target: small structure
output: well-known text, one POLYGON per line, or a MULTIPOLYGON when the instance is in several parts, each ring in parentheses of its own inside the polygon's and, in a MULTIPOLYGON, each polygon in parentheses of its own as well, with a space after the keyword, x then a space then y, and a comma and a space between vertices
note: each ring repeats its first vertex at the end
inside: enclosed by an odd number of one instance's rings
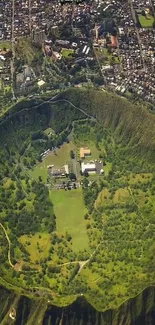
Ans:
POLYGON ((41 87, 46 83, 42 80, 39 80, 38 82, 38 86, 41 87))
POLYGON ((9 317, 13 320, 17 319, 16 318, 16 310, 13 308, 12 308, 9 313, 9 317))
POLYGON ((89 148, 87 147, 85 148, 80 148, 80 158, 83 159, 87 156, 90 156, 91 154, 91 152, 89 148))
POLYGON ((86 163, 82 162, 81 166, 81 170, 83 174, 85 172, 92 173, 96 173, 96 167, 95 163, 86 163))
POLYGON ((54 165, 49 165, 48 167, 48 171, 49 175, 50 175, 56 178, 67 177, 65 176, 69 174, 69 170, 68 165, 64 165, 63 167, 54 167, 54 165))
POLYGON ((63 56, 59 53, 55 51, 53 51, 53 58, 56 60, 60 60, 62 57, 63 56))
POLYGON ((111 47, 113 47, 117 48, 118 43, 117 38, 116 36, 111 36, 111 47))
POLYGON ((94 160, 96 161, 90 161, 89 163, 85 163, 83 161, 81 165, 81 169, 82 173, 85 173, 86 172, 90 174, 96 173, 97 174, 103 174, 104 172, 103 168, 103 164, 102 161, 100 161, 94 160))

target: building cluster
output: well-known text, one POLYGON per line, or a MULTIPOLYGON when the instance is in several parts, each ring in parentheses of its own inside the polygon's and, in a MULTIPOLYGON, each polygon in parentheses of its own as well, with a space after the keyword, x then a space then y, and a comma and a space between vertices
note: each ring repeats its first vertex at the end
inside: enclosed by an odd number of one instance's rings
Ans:
MULTIPOLYGON (((44 54, 52 57, 54 62, 60 61, 67 57, 69 62, 61 67, 70 74, 70 67, 83 64, 82 71, 86 71, 92 76, 98 65, 98 72, 102 77, 105 84, 106 85, 122 94, 130 93, 138 95, 148 101, 155 102, 155 79, 154 75, 155 57, 155 0, 135 0, 129 1, 109 0, 84 1, 76 6, 76 2, 69 2, 61 6, 61 1, 57 0, 48 1, 42 0, 13 0, 2 0, 0 6, 0 39, 1 43, 11 40, 15 42, 21 37, 31 35, 32 39, 38 34, 44 32, 46 39, 44 37, 44 54), (109 56, 105 56, 104 49, 109 51, 109 56), (68 49, 71 52, 67 55, 64 49, 68 49), (103 57, 100 56, 104 53, 103 57)), ((7 59, 5 62, 5 56, 0 52, 0 70, 9 68, 7 59)), ((87 77, 87 81, 91 80, 87 77)))
POLYGON ((154 25, 155 5, 155 1, 134 0, 131 2, 124 2, 115 1, 112 11, 112 15, 117 23, 118 35, 118 48, 120 60, 120 72, 115 72, 114 83, 114 88, 123 93, 127 91, 137 94, 146 100, 153 102, 155 101, 155 79, 154 75, 155 57, 155 32, 154 25))
POLYGON ((81 166, 81 173, 82 175, 91 174, 103 174, 104 172, 103 166, 103 162, 101 161, 96 160, 98 159, 92 160, 88 159, 90 156, 91 158, 91 151, 88 147, 82 148, 84 147, 80 148, 80 152, 81 166), (85 162, 86 157, 87 159, 85 162))

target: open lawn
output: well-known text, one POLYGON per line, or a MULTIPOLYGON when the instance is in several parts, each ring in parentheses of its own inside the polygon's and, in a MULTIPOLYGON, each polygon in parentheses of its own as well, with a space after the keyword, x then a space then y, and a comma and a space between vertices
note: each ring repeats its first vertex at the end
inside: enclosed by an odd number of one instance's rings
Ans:
POLYGON ((75 148, 72 142, 69 143, 64 143, 60 148, 56 150, 56 153, 53 152, 48 155, 42 162, 37 164, 29 173, 33 178, 38 179, 39 176, 41 176, 44 182, 46 182, 48 174, 47 171, 47 166, 52 164, 55 166, 60 167, 69 162, 70 158, 70 150, 75 148))
POLYGON ((74 50, 72 49, 64 49, 66 48, 62 49, 62 56, 66 58, 72 58, 72 53, 74 53, 74 50))
POLYGON ((83 199, 82 196, 82 189, 78 189, 76 190, 67 191, 61 190, 55 191, 51 190, 50 192, 50 196, 51 200, 54 205, 54 209, 56 217, 57 229, 60 234, 65 233, 66 231, 72 236, 73 248, 74 251, 82 250, 83 249, 88 248, 88 238, 86 228, 86 222, 84 218, 84 216, 87 211, 84 205, 83 199))
POLYGON ((48 252, 50 247, 50 235, 47 233, 36 233, 35 235, 31 236, 24 235, 20 237, 19 241, 23 244, 25 248, 30 254, 31 262, 35 264, 36 260, 40 260, 40 258, 44 258, 48 256, 48 252))
POLYGON ((139 21, 141 25, 141 27, 146 28, 152 28, 154 21, 155 21, 153 16, 149 15, 147 15, 147 17, 144 16, 140 14, 138 16, 139 21))
POLYGON ((0 44, 0 49, 6 48, 7 49, 11 49, 11 41, 1 41, 0 44))

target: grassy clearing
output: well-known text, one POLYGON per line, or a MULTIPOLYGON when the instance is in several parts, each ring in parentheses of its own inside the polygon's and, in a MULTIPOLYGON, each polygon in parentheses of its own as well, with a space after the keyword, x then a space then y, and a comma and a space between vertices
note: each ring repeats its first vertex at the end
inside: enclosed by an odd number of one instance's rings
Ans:
POLYGON ((54 209, 57 219, 56 218, 58 232, 61 234, 67 231, 72 236, 73 248, 74 251, 82 250, 83 249, 88 248, 88 238, 86 228, 86 222, 84 218, 85 213, 87 212, 85 207, 84 204, 82 196, 82 192, 81 188, 76 190, 66 191, 62 190, 56 191, 50 191, 50 196, 51 200, 54 205, 54 209))
POLYGON ((31 236, 24 235, 19 238, 19 241, 23 244, 25 248, 30 254, 30 257, 33 264, 34 262, 35 264, 36 260, 40 260, 40 258, 44 258, 48 256, 48 252, 50 247, 50 235, 47 233, 36 233, 35 235, 31 236))
POLYGON ((109 64, 113 63, 115 64, 119 63, 119 58, 115 56, 114 56, 110 53, 108 52, 107 48, 103 48, 101 49, 97 48, 95 49, 96 55, 97 55, 99 60, 103 63, 105 64, 109 64))
POLYGON ((110 171, 112 170, 112 163, 109 162, 108 161, 104 167, 104 172, 105 176, 108 176, 110 171))
POLYGON ((32 43, 30 38, 21 38, 18 41, 17 45, 16 43, 16 51, 17 57, 19 53, 20 58, 21 56, 21 54, 25 62, 31 65, 32 62, 35 57, 40 55, 41 51, 36 48, 32 43))
POLYGON ((87 267, 83 269, 80 276, 89 284, 91 283, 91 287, 95 286, 96 287, 95 283, 99 278, 99 274, 95 272, 93 272, 87 267))
POLYGON ((0 44, 0 49, 6 48, 7 49, 11 49, 11 41, 3 41, 5 42, 1 41, 0 44))
POLYGON ((4 182, 3 186, 5 189, 9 189, 11 184, 13 184, 13 180, 12 182, 11 178, 7 178, 5 184, 4 182))
POLYGON ((53 134, 54 136, 55 132, 52 128, 46 128, 48 129, 44 130, 44 132, 47 136, 51 134, 53 134))
POLYGON ((71 58, 73 53, 74 53, 74 50, 72 49, 64 49, 66 48, 62 49, 62 56, 66 58, 71 58))
POLYGON ((69 143, 65 143, 60 147, 62 148, 57 149, 57 150, 55 155, 53 152, 48 155, 43 161, 35 166, 29 173, 33 178, 38 179, 39 176, 41 176, 44 182, 46 182, 48 174, 47 171, 47 166, 52 164, 56 166, 60 167, 67 163, 70 159, 70 150, 75 148, 72 142, 69 143))
POLYGON ((147 17, 142 16, 144 15, 139 14, 138 17, 139 21, 141 25, 141 27, 146 28, 152 28, 153 26, 154 21, 155 21, 153 16, 149 15, 147 15, 147 17))
POLYGON ((99 194, 95 203, 95 207, 97 208, 98 207, 109 198, 110 194, 109 190, 106 188, 102 190, 99 194))
POLYGON ((126 202, 127 198, 131 195, 130 194, 127 188, 121 188, 117 190, 114 195, 113 202, 116 203, 122 203, 126 202))

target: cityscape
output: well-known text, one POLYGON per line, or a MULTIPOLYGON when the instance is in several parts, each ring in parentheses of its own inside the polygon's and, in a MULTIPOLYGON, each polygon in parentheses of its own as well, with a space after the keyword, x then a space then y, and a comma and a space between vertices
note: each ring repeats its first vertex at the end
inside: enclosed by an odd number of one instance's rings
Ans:
POLYGON ((109 1, 100 0, 92 1, 87 0, 77 4, 73 2, 48 1, 38 0, 33 2, 29 0, 1 1, 0 28, 0 73, 1 79, 0 92, 11 98, 16 99, 24 94, 38 92, 53 89, 63 89, 70 86, 95 85, 103 89, 107 88, 131 99, 142 99, 153 104, 155 100, 155 78, 154 73, 155 67, 155 0, 109 1))

